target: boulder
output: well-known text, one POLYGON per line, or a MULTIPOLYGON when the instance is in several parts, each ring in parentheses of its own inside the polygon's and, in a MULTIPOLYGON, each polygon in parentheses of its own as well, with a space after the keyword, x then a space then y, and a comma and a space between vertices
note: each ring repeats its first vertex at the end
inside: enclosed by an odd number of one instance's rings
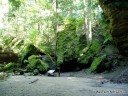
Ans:
POLYGON ((96 57, 93 61, 90 68, 92 72, 103 72, 105 69, 105 65, 102 64, 103 60, 104 60, 105 56, 98 56, 100 57, 96 57))
POLYGON ((21 51, 20 58, 21 63, 24 63, 24 60, 28 60, 28 57, 32 55, 44 55, 46 54, 39 49, 40 48, 35 47, 35 45, 31 44, 27 44, 29 45, 25 46, 25 48, 21 51))
POLYGON ((0 52, 0 63, 5 63, 14 62, 18 62, 18 54, 16 54, 12 52, 0 52))
POLYGON ((9 63, 4 66, 4 71, 14 70, 13 69, 15 68, 15 64, 13 63, 9 63))
POLYGON ((36 69, 40 72, 46 72, 47 71, 49 67, 48 64, 37 58, 39 57, 35 55, 33 55, 29 57, 28 60, 29 64, 27 66, 28 70, 32 70, 36 69))

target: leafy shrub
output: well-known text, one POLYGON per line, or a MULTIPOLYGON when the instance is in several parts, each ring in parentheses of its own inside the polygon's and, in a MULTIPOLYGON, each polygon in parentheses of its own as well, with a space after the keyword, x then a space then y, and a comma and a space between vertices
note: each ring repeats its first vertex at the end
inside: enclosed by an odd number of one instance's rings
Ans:
POLYGON ((90 50, 93 52, 99 52, 101 50, 102 46, 102 43, 101 45, 98 39, 94 39, 92 42, 91 47, 90 45, 90 50))

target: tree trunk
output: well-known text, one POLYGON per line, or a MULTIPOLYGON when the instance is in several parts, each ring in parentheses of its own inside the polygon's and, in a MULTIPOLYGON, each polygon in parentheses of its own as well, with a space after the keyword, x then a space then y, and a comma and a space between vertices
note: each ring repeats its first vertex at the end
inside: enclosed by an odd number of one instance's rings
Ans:
POLYGON ((56 43, 55 48, 56 54, 55 52, 56 56, 56 65, 59 71, 58 72, 59 77, 60 75, 60 66, 58 64, 58 43, 57 45, 58 41, 58 28, 59 20, 58 7, 58 0, 56 0, 56 30, 55 34, 56 42, 55 40, 56 43))
POLYGON ((92 33, 91 20, 91 14, 92 16, 91 11, 92 13, 91 8, 91 2, 92 4, 91 0, 88 0, 88 31, 89 43, 91 43, 92 39, 92 33))
POLYGON ((92 36, 91 23, 91 0, 83 0, 84 6, 84 14, 85 26, 85 30, 86 36, 87 44, 90 44, 92 40, 92 36))

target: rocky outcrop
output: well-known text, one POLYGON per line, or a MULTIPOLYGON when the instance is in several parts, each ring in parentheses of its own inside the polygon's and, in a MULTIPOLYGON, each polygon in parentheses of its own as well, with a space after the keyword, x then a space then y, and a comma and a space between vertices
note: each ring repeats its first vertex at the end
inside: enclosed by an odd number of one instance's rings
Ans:
POLYGON ((6 63, 13 62, 17 62, 18 60, 18 54, 16 54, 12 52, 0 52, 0 63, 6 63))
POLYGON ((127 56, 128 56, 128 1, 126 0, 99 0, 99 2, 105 14, 108 18, 108 19, 110 22, 110 27, 112 36, 116 43, 119 50, 122 55, 127 56))

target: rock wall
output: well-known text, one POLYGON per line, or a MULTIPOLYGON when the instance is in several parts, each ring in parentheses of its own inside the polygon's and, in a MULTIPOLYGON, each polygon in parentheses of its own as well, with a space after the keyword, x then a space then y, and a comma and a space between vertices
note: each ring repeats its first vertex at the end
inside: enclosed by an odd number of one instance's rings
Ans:
POLYGON ((110 22, 110 27, 112 36, 116 43, 119 50, 121 54, 128 57, 128 1, 126 0, 99 0, 99 2, 105 14, 108 18, 110 22))
POLYGON ((18 54, 15 54, 11 52, 0 52, 0 63, 6 63, 13 62, 17 62, 18 60, 18 54))

